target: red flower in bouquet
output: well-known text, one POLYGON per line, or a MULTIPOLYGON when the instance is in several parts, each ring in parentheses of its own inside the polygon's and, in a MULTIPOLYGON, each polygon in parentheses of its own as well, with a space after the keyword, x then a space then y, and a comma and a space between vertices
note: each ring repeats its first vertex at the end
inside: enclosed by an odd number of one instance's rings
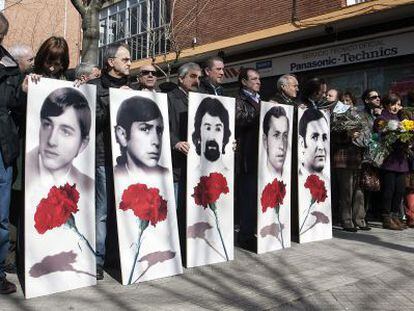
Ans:
POLYGON ((221 194, 226 194, 230 192, 228 187, 226 178, 220 173, 213 172, 208 176, 204 176, 200 177, 200 180, 196 187, 194 187, 194 192, 192 195, 196 204, 205 208, 209 207, 213 213, 215 217, 216 223, 216 227, 220 237, 224 251, 227 262, 229 259, 219 225, 216 202, 219 198, 221 194))
POLYGON ((312 201, 317 203, 324 202, 327 197, 327 192, 324 181, 320 179, 317 175, 312 174, 307 177, 304 187, 309 189, 312 197, 312 201))
POLYGON ((67 182, 65 185, 58 188, 54 185, 49 192, 47 198, 42 198, 37 207, 34 217, 36 230, 41 234, 45 233, 48 230, 59 227, 67 222, 72 215, 78 211, 79 192, 76 188, 76 184, 70 186, 67 182))
POLYGON ((215 203, 217 201, 221 194, 228 194, 229 190, 226 179, 221 173, 212 173, 208 176, 202 176, 199 182, 195 188, 194 186, 194 192, 193 196, 196 204, 207 208, 209 204, 215 203))
POLYGON ((137 217, 144 221, 148 221, 154 226, 159 222, 165 220, 167 216, 167 201, 163 199, 159 193, 159 189, 155 188, 149 188, 144 184, 135 184, 130 186, 122 193, 122 200, 120 204, 120 209, 125 211, 131 209, 137 217))
POLYGON ((261 199, 262 211, 264 212, 269 208, 274 208, 278 207, 283 204, 283 201, 286 194, 286 189, 285 184, 281 181, 280 181, 275 178, 272 183, 268 183, 265 187, 262 193, 261 199))

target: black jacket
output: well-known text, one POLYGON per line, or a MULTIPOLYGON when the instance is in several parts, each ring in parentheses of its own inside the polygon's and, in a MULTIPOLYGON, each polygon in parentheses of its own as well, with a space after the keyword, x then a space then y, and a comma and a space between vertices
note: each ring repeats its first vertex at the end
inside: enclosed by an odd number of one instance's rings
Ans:
POLYGON ((96 166, 112 166, 111 151, 111 138, 110 117, 109 110, 110 112, 109 99, 109 88, 119 88, 125 85, 133 88, 131 82, 127 77, 123 78, 116 78, 104 73, 101 77, 90 81, 89 83, 97 86, 96 116, 96 166))
POLYGON ((276 93, 276 95, 269 100, 274 101, 280 104, 282 104, 294 106, 296 107, 297 106, 295 100, 284 95, 280 93, 276 93))
POLYGON ((170 128, 170 136, 172 155, 173 172, 174 182, 178 182, 181 176, 185 177, 186 171, 186 162, 187 156, 175 150, 174 151, 174 146, 180 141, 187 141, 188 108, 188 96, 183 90, 176 88, 171 91, 167 93, 168 101, 169 122, 170 128))
MULTIPOLYGON (((23 119, 26 100, 26 96, 21 89, 21 84, 23 79, 16 62, 16 65, 6 67, 0 64, 0 149, 5 167, 11 166, 19 154, 19 139, 17 127, 20 125, 15 121, 23 119)), ((1 55, 6 56, 13 60, 9 53, 0 45, 0 51, 1 55)))
POLYGON ((213 95, 224 96, 224 90, 222 86, 219 86, 215 88, 214 87, 209 81, 207 78, 203 77, 200 81, 199 91, 200 93, 209 94, 213 95))
POLYGON ((258 157, 258 143, 259 127, 260 103, 257 103, 249 97, 241 90, 236 98, 236 137, 237 141, 236 166, 236 174, 253 174, 257 173, 258 157))

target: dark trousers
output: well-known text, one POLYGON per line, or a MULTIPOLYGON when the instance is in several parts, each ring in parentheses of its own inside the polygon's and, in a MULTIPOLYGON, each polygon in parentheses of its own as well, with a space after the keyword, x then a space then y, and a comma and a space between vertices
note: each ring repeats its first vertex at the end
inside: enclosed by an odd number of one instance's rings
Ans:
POLYGON ((237 186, 238 195, 237 200, 238 207, 240 212, 240 236, 241 240, 246 240, 254 237, 255 232, 256 234, 257 222, 257 174, 244 174, 239 177, 239 182, 237 186))
POLYGON ((391 171, 381 170, 381 185, 382 207, 382 216, 397 216, 400 210, 401 202, 405 193, 405 173, 393 172, 391 171))
POLYGON ((342 225, 345 228, 353 228, 354 226, 365 227, 366 225, 365 218, 364 195, 359 185, 359 170, 347 169, 334 169, 334 182, 336 185, 336 199, 342 225))

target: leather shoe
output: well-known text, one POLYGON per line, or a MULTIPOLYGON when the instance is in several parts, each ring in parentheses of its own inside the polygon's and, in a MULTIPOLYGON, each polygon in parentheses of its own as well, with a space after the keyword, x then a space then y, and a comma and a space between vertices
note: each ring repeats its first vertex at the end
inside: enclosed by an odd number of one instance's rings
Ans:
POLYGON ((10 294, 16 292, 16 285, 10 282, 4 277, 2 278, 0 278, 0 294, 10 294))
POLYGON ((348 228, 343 228, 344 231, 351 232, 356 232, 359 230, 357 228, 353 227, 346 227, 348 228))

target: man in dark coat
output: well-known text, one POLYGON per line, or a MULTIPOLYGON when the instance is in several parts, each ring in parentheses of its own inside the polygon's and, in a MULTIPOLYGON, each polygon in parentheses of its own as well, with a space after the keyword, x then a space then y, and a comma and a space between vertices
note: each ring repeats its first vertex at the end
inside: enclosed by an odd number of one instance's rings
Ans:
POLYGON ((221 85, 224 79, 224 63, 222 58, 216 56, 209 58, 206 62, 206 66, 204 69, 204 77, 200 81, 199 93, 202 93, 214 95, 224 96, 223 88, 221 85))
POLYGON ((238 80, 240 87, 239 93, 236 98, 236 138, 237 142, 236 165, 236 175, 241 177, 236 181, 236 187, 238 195, 236 199, 240 208, 240 245, 250 248, 254 243, 254 235, 256 220, 256 212, 257 182, 258 148, 259 123, 260 109, 260 97, 259 93, 261 85, 259 73, 253 68, 241 68, 238 80))
POLYGON ((280 77, 277 82, 277 91, 276 95, 272 98, 269 100, 282 104, 291 105, 296 106, 295 99, 299 90, 297 78, 293 75, 287 74, 280 77))
POLYGON ((96 236, 97 270, 97 280, 103 279, 103 268, 105 256, 105 244, 107 229, 107 223, 108 207, 114 205, 113 190, 112 162, 111 157, 111 140, 109 106, 109 88, 131 88, 131 82, 129 78, 131 62, 129 48, 126 44, 118 44, 110 45, 105 52, 104 61, 104 65, 101 77, 88 82, 97 86, 96 119, 96 179, 95 183, 96 187, 95 191, 96 195, 96 236))
POLYGON ((174 188, 177 206, 179 228, 181 244, 183 249, 185 239, 185 198, 186 176, 186 170, 187 156, 190 146, 187 140, 188 110, 188 92, 193 91, 197 91, 200 83, 201 70, 199 65, 195 63, 184 63, 178 70, 178 87, 167 93, 168 99, 168 105, 170 129, 170 134, 173 168, 174 188))
MULTIPOLYGON (((16 285, 6 280, 5 267, 5 261, 9 248, 9 217, 11 189, 13 174, 13 163, 19 155, 19 140, 16 123, 13 117, 21 114, 20 110, 24 105, 24 100, 22 95, 20 86, 22 81, 20 71, 17 63, 7 51, 0 45, 0 142, 0 294, 9 294, 16 291, 16 285)), ((7 33, 9 24, 4 15, 0 12, 0 44, 1 44, 4 37, 7 33)))

